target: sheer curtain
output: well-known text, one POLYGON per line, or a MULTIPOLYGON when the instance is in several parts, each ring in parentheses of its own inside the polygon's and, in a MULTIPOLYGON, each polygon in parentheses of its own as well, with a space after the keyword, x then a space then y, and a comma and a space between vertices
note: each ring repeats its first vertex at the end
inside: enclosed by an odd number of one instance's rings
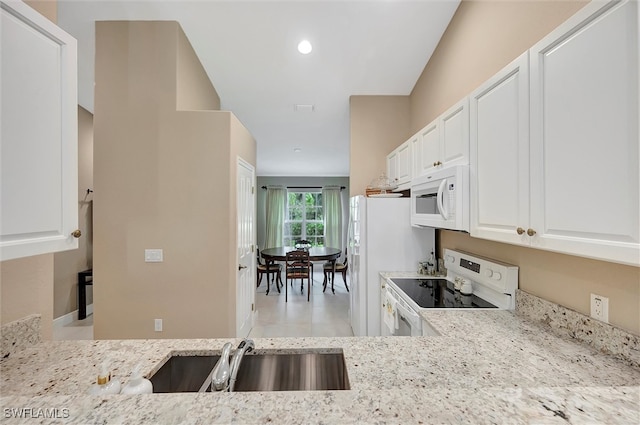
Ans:
POLYGON ((340 187, 336 186, 323 187, 322 193, 324 218, 325 246, 335 248, 341 248, 342 236, 341 231, 342 227, 341 223, 342 219, 342 201, 340 191, 340 187))
POLYGON ((267 186, 266 207, 266 227, 265 244, 264 248, 270 248, 282 246, 283 242, 283 230, 285 218, 287 192, 286 188, 279 186, 267 186))

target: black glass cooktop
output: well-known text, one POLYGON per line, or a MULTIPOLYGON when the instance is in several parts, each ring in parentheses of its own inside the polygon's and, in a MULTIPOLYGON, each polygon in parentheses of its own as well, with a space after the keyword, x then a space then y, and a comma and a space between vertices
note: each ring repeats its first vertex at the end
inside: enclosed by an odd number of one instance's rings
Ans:
POLYGON ((496 306, 474 295, 462 295, 459 291, 455 291, 453 283, 443 279, 425 279, 403 278, 394 278, 390 280, 410 297, 419 307, 424 308, 497 308, 496 306))

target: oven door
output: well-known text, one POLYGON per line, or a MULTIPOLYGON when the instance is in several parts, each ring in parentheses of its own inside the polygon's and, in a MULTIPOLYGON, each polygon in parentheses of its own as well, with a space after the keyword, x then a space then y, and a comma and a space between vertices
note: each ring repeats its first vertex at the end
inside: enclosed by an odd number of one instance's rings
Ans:
POLYGON ((381 315, 382 319, 381 328, 381 336, 422 336, 422 321, 421 316, 410 307, 399 295, 399 294, 387 285, 386 290, 389 297, 383 297, 383 310, 381 315), (384 319, 387 309, 387 303, 389 298, 394 301, 395 309, 395 313, 397 326, 390 326, 384 319))

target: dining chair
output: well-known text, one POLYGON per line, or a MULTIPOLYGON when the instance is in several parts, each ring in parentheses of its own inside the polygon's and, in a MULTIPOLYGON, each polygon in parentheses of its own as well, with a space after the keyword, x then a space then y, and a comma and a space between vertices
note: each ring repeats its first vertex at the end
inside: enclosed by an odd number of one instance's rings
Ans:
MULTIPOLYGON (((307 240, 303 239, 302 239, 295 242, 294 247, 299 250, 303 250, 308 251, 312 246, 311 242, 307 240)), ((310 261, 311 272, 311 276, 313 276, 314 270, 314 263, 310 261)), ((312 279, 312 284, 313 282, 313 277, 312 279)))
POLYGON ((309 252, 304 250, 295 250, 286 253, 285 274, 286 272, 285 291, 285 302, 288 302, 288 287, 287 282, 290 278, 291 280, 300 279, 301 281, 301 293, 303 293, 304 279, 307 279, 307 301, 311 300, 310 299, 311 275, 310 273, 311 269, 309 258, 309 252))
POLYGON ((282 270, 282 265, 275 263, 268 264, 263 264, 260 254, 259 248, 257 251, 257 273, 256 277, 257 281, 257 287, 261 285, 262 276, 267 273, 267 294, 269 293, 270 285, 272 283, 276 280, 276 287, 279 293, 280 291, 280 286, 282 286, 281 274, 282 270), (269 274, 271 274, 271 282, 269 280, 269 274))
MULTIPOLYGON (((344 260, 341 264, 336 262, 335 267, 335 273, 341 273, 347 292, 349 292, 349 288, 346 280, 346 276, 348 269, 348 260, 347 249, 345 249, 345 255, 344 260)), ((328 281, 331 281, 332 289, 333 290, 334 281, 331 278, 333 270, 332 262, 325 262, 323 268, 324 273, 323 288, 323 292, 326 291, 328 281)))

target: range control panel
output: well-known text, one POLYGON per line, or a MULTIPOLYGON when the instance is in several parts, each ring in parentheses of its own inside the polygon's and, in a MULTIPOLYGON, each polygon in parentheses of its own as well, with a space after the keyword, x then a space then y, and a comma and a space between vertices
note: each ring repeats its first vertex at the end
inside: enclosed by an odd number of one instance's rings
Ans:
POLYGON ((444 254, 445 266, 447 270, 447 279, 454 282, 456 278, 469 280, 472 282, 473 292, 479 295, 483 293, 483 297, 497 305, 504 305, 508 304, 511 308, 515 308, 515 294, 518 287, 518 267, 510 264, 466 252, 445 249, 444 254), (502 297, 506 300, 501 302, 502 297))
POLYGON ((467 258, 460 258, 459 266, 470 270, 476 273, 480 273, 480 264, 466 259, 467 258))

